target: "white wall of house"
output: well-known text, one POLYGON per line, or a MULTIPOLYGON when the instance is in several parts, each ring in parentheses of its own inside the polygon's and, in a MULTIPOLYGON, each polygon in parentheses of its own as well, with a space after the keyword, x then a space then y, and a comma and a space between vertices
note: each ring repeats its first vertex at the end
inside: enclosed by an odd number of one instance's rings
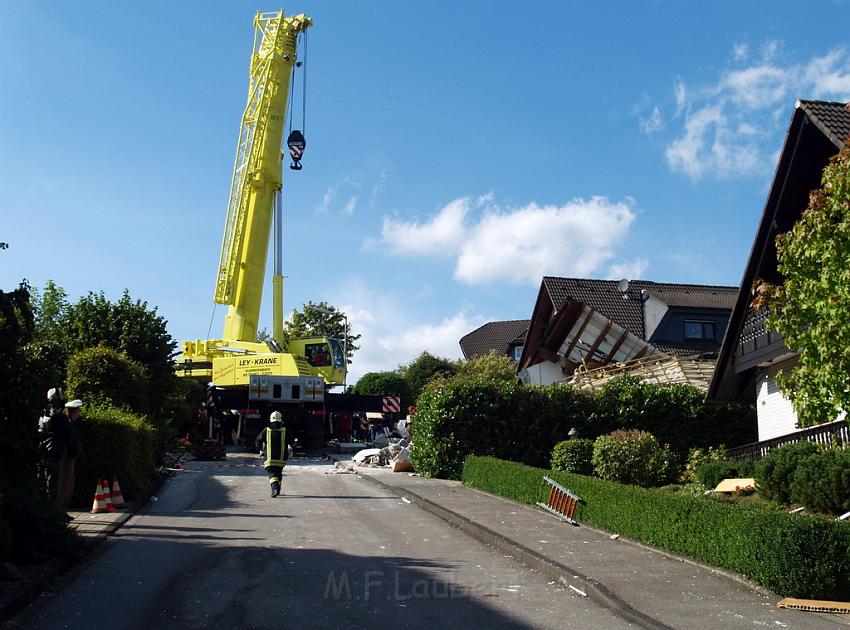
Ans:
POLYGON ((646 330, 645 338, 650 339, 669 309, 668 305, 654 297, 650 296, 643 305, 644 313, 644 318, 646 330))
POLYGON ((790 401, 781 394, 776 378, 777 373, 784 368, 789 369, 793 366, 796 359, 772 365, 768 368, 759 369, 756 386, 757 392, 758 440, 762 441, 786 435, 800 429, 797 425, 798 419, 790 401))
POLYGON ((560 366, 556 363, 545 361, 529 367, 525 370, 527 374, 528 383, 536 385, 550 385, 564 378, 563 372, 560 366))

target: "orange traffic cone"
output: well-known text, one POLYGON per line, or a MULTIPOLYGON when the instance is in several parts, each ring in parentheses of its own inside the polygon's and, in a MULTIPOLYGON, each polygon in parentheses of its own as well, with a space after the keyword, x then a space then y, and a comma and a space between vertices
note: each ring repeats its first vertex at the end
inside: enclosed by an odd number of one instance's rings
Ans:
POLYGON ((91 513, 95 514, 99 513, 103 513, 108 511, 103 492, 102 486, 100 482, 98 482, 92 508, 91 513))
POLYGON ((114 512, 117 510, 112 503, 108 480, 103 480, 103 494, 107 512, 114 512))
POLYGON ((116 509, 120 509, 125 507, 125 503, 121 489, 116 476, 114 475, 113 477, 111 499, 112 504, 116 509))

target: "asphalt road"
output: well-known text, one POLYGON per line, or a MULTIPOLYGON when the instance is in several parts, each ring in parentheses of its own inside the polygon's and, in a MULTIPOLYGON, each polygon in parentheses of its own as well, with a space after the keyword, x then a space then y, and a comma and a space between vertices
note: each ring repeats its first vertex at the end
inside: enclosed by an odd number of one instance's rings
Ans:
POLYGON ((21 616, 19 625, 36 629, 79 628, 429 628, 627 628, 625 621, 570 590, 563 589, 422 510, 352 474, 337 474, 331 464, 317 459, 294 459, 285 471, 282 497, 269 498, 267 478, 257 459, 246 455, 229 455, 227 463, 193 462, 166 482, 157 500, 127 522, 103 549, 21 616))

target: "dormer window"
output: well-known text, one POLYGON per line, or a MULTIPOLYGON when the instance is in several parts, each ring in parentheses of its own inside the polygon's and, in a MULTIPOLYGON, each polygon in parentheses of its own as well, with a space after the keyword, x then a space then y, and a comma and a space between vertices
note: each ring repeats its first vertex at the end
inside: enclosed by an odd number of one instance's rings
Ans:
POLYGON ((684 334, 686 339, 696 339, 715 340, 715 324, 711 321, 702 321, 684 320, 684 334))

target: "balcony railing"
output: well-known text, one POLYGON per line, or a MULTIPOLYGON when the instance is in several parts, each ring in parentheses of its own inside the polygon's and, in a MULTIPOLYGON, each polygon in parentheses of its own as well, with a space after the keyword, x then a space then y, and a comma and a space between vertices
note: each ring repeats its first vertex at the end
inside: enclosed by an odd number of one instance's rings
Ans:
POLYGON ((762 308, 757 312, 752 309, 748 310, 739 336, 736 348, 736 358, 740 358, 752 353, 772 347, 780 347, 784 345, 782 336, 778 332, 767 329, 766 322, 769 312, 768 308, 762 308))
POLYGON ((727 458, 738 460, 747 459, 757 460, 763 458, 773 449, 786 444, 807 441, 827 446, 837 444, 842 447, 850 446, 850 428, 847 421, 842 419, 834 422, 821 424, 783 436, 741 446, 727 450, 727 458))

